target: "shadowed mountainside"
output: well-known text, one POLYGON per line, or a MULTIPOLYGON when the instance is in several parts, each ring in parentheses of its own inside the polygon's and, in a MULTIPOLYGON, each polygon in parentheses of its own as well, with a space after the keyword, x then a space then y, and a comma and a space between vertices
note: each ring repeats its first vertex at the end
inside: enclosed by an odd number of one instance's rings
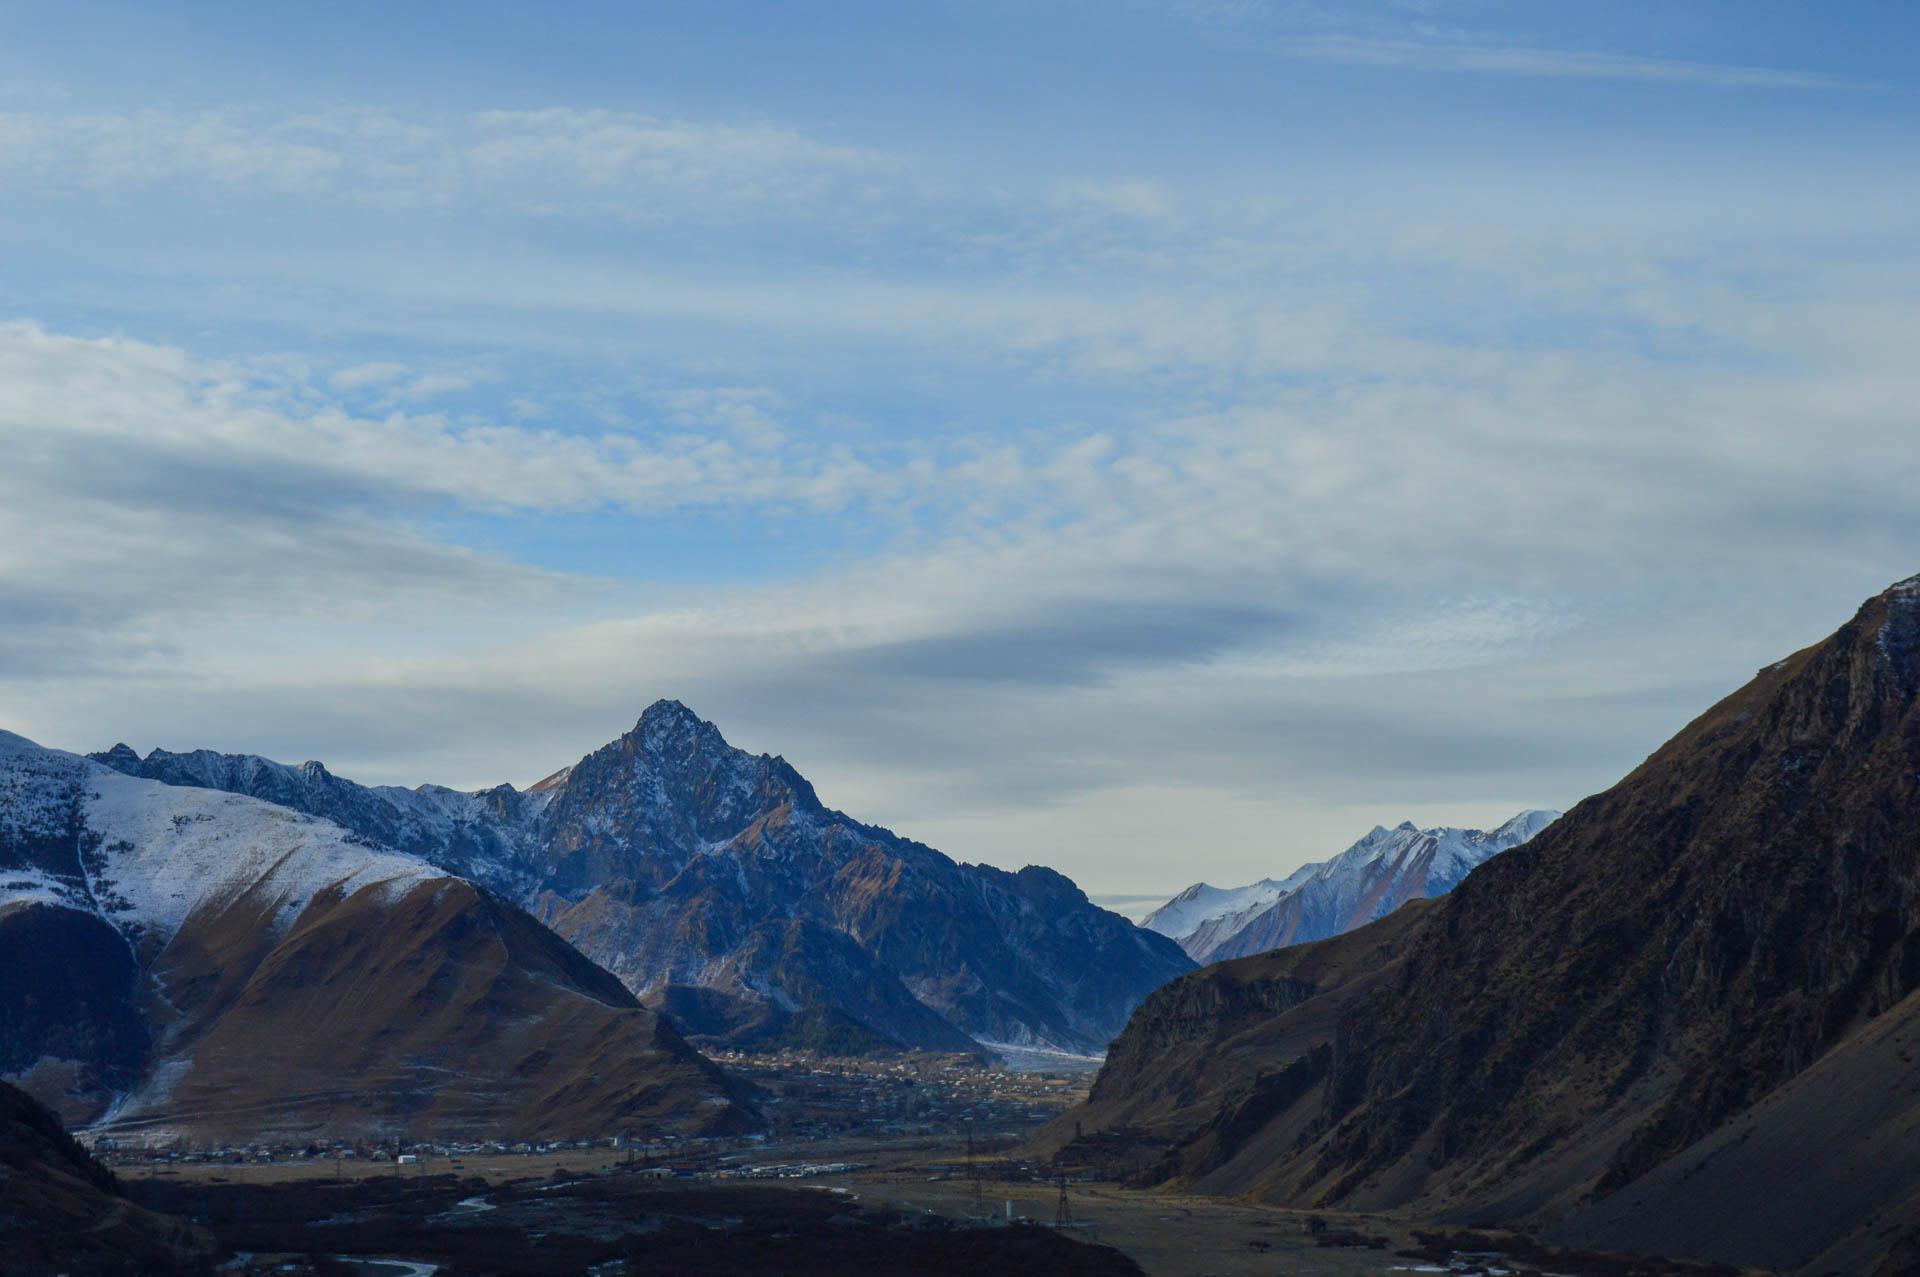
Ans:
POLYGON ((216 1255, 212 1236, 180 1218, 143 1209, 124 1199, 112 1175, 69 1137, 54 1114, 20 1089, 0 1082, 0 1268, 13 1277, 52 1277, 57 1273, 123 1273, 164 1274, 203 1271, 216 1255))
POLYGON ((1871 1270, 1920 1210, 1920 577, 1870 600, 1830 639, 1776 664, 1695 721, 1615 787, 1586 801, 1526 845, 1488 861, 1449 895, 1336 939, 1204 969, 1155 994, 1128 1024, 1086 1106, 1051 1129, 1045 1144, 1083 1157, 1097 1146, 1151 1162, 1146 1178, 1294 1202, 1416 1211, 1532 1229, 1566 1242, 1810 1272, 1871 1270))

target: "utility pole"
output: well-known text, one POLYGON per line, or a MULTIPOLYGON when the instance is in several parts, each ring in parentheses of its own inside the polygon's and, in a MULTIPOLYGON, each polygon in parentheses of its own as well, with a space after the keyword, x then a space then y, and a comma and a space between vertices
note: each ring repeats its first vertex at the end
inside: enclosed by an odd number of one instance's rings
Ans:
POLYGON ((976 1160, 976 1148, 974 1136, 974 1120, 969 1116, 967 1152, 968 1174, 971 1182, 971 1191, 973 1212, 976 1217, 984 1217, 986 1212, 984 1204, 982 1176, 976 1160))
POLYGON ((1073 1225, 1072 1213, 1067 1191, 1065 1174, 1061 1173, 1058 1179, 1058 1194, 1055 1223, 1056 1227, 1067 1228, 1073 1225))

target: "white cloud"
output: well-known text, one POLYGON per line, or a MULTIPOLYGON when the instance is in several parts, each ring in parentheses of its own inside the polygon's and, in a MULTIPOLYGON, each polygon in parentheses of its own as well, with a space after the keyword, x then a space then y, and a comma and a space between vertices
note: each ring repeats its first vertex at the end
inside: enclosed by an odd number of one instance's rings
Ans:
POLYGON ((763 125, 740 126, 658 118, 615 111, 554 108, 534 111, 488 111, 474 117, 475 133, 467 142, 464 162, 479 181, 509 183, 548 181, 606 189, 661 187, 723 189, 742 197, 769 196, 819 184, 832 174, 856 173, 888 167, 887 157, 868 148, 822 143, 789 128, 763 125))
POLYGON ((1056 188, 1055 199, 1066 211, 1085 208, 1142 220, 1164 219, 1175 212, 1175 201, 1170 191, 1161 183, 1141 179, 1111 180, 1087 179, 1064 183, 1056 188))
POLYGON ((229 110, 189 113, 147 110, 124 114, 28 112, 0 113, 0 178, 97 190, 209 186, 262 195, 328 195, 396 207, 430 207, 469 203, 533 214, 610 214, 645 220, 675 213, 689 200, 749 214, 760 201, 795 199, 822 192, 835 180, 886 168, 891 162, 877 151, 822 142, 781 126, 691 121, 604 110, 487 111, 445 120, 409 119, 382 110, 360 108, 301 114, 229 110))
MULTIPOLYGON (((28 323, 0 327, 0 725, 88 749, 115 739, 321 757, 362 780, 528 781, 611 737, 656 695, 682 695, 748 746, 787 752, 834 802, 971 857, 1055 863, 1094 886, 1158 886, 1170 860, 1234 881, 1330 851, 1376 819, 1491 819, 1603 785, 1744 672, 1827 630, 1861 594, 1920 567, 1912 426, 1920 304, 1895 181, 1759 165, 1738 154, 1623 181, 1600 168, 1439 163, 1378 178, 1299 166, 1281 189, 1047 173, 988 191, 783 127, 561 109, 418 121, 383 112, 0 117, 0 179, 56 207, 124 221, 108 194, 181 195, 189 228, 99 259, 149 316, 181 314, 191 342, 306 331, 338 354, 215 360, 160 341, 89 340, 28 323), (823 534, 825 568, 772 585, 566 576, 468 547, 538 545, 545 515, 585 511, 615 560, 629 536, 751 564, 781 529, 823 534), (311 223, 232 217, 258 239, 189 231, 261 194, 311 223), (527 218, 682 218, 670 235, 570 226, 527 218), (785 236, 706 237, 727 217, 779 219, 785 236), (393 236, 365 243, 333 199, 351 201, 393 236), (469 208, 523 220, 442 234, 469 208), (948 414, 912 438, 885 425, 948 414)), ((1611 61, 1386 38, 1320 42, 1316 55, 1450 69, 1737 83, 1719 69, 1611 61)))
POLYGON ((786 752, 839 804, 976 857, 1045 860, 1096 882, 1140 885, 1182 827, 1222 875, 1277 871, 1273 821, 1334 837, 1339 820, 1568 802, 1607 781, 1742 674, 1834 625, 1858 596, 1913 569, 1920 528, 1908 497, 1920 475, 1907 409, 1919 387, 1893 332, 1920 333, 1914 314, 1879 311, 1861 362, 1671 372, 1654 360, 1500 356, 1497 378, 1426 377, 1263 392, 1256 401, 1131 429, 1038 433, 900 468, 853 452, 840 479, 778 423, 783 403, 753 388, 656 392, 669 432, 656 442, 291 406, 281 384, 163 346, 74 339, 19 324, 0 331, 0 437, 13 461, 0 485, 0 582, 10 638, 0 668, 18 727, 64 745, 101 746, 112 737, 321 757, 368 780, 527 781, 620 731, 653 696, 681 695, 750 746, 786 752), (432 541, 411 520, 421 501, 485 510, 730 508, 759 514, 824 486, 951 504, 945 532, 894 552, 781 586, 650 590, 556 577, 432 541), (1124 820, 1128 791, 1158 793, 1155 819, 1124 820), (1099 837, 1057 846, 1076 819, 1099 837))
POLYGON ((1630 56, 1604 52, 1340 35, 1328 35, 1284 44, 1281 51, 1301 58, 1395 69, 1573 79, 1626 80, 1712 87, 1802 90, 1849 90, 1863 87, 1825 75, 1809 71, 1630 56))
POLYGON ((447 372, 425 373, 405 386, 404 397, 413 401, 422 401, 468 389, 475 384, 475 378, 469 375, 447 372))
POLYGON ((1857 90, 1870 87, 1809 70, 1657 57, 1529 44, 1465 24, 1474 6, 1454 7, 1449 22, 1447 9, 1428 0, 1351 0, 1347 3, 1321 3, 1316 0, 1158 0, 1157 6, 1195 22, 1292 57, 1393 69, 1565 79, 1627 80, 1707 87, 1788 90, 1857 90))
MULTIPOLYGON (((581 434, 415 414, 360 417, 324 400, 313 406, 239 365, 197 361, 179 349, 123 339, 78 339, 19 322, 0 325, 0 434, 15 450, 9 478, 23 498, 33 493, 104 497, 145 475, 154 491, 200 476, 260 474, 291 491, 307 490, 348 507, 448 498, 474 507, 541 511, 611 506, 641 513, 750 502, 801 506, 842 504, 886 479, 827 450, 775 456, 767 447, 781 437, 768 416, 739 392, 708 392, 704 403, 735 426, 741 442, 691 435, 621 431, 581 434), (87 456, 122 457, 121 468, 87 465, 87 456)), ((332 379, 352 388, 408 378, 404 392, 415 399, 464 388, 469 378, 360 365, 332 379)))
POLYGON ((340 370, 329 377, 329 384, 338 390, 351 391, 373 386, 387 385, 406 375, 409 370, 406 364, 387 361, 380 361, 354 365, 340 370))

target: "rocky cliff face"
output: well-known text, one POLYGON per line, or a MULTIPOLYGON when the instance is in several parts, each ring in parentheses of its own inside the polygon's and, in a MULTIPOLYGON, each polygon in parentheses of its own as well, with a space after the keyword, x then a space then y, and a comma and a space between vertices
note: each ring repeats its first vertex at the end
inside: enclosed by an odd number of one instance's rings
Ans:
POLYGON ((798 1011, 828 1012, 869 1041, 940 1050, 972 1049, 978 1040, 1099 1052, 1146 993, 1192 965, 1174 944, 1097 907, 1063 876, 1033 866, 1016 874, 967 864, 823 806, 810 784, 783 759, 733 749, 714 726, 675 701, 650 706, 632 731, 523 793, 507 787, 470 795, 442 789, 368 789, 334 778, 315 762, 294 768, 242 756, 152 753, 143 759, 121 746, 94 758, 131 774, 245 792, 333 818, 372 842, 413 852, 512 895, 650 1003, 704 1008, 697 1021, 717 1041, 765 1042, 798 1011))
MULTIPOLYGON (((1402 932, 1371 975, 1330 985, 1251 1030, 1257 1038, 1289 1020, 1298 1031, 1253 1051, 1260 1065, 1211 1075, 1179 1115, 1161 1105, 1156 1177, 1301 1202, 1415 1209, 1543 1229, 1570 1241, 1809 1271, 1869 1271, 1886 1244, 1883 1225, 1920 1200, 1920 1155, 1904 1142, 1920 1130, 1920 577, 1871 600, 1829 640, 1779 663, 1699 718, 1614 788, 1582 803, 1529 844, 1489 861, 1443 900, 1333 940, 1187 976, 1175 991, 1231 973, 1273 981, 1388 930, 1402 932)), ((1225 1013, 1178 1029, 1191 1067, 1243 1041, 1250 1027, 1225 1013)), ((1098 1130, 1143 1090, 1116 1073, 1078 1121, 1098 1130)), ((1169 1026, 1137 1016, 1113 1054, 1115 1066, 1169 1026)))
POLYGON ((209 1138, 338 1133, 476 1132, 599 1135, 634 1124, 737 1130, 750 1124, 726 1079, 610 976, 509 901, 415 857, 378 849, 332 823, 240 795, 150 782, 0 732, 0 1069, 73 1118, 209 1138))

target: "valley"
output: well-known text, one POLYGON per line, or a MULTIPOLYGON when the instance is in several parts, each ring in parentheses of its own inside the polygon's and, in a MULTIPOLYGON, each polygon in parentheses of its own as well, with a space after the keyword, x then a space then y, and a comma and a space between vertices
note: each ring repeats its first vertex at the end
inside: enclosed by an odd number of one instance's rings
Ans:
POLYGON ((1236 892, 1189 888, 1158 917, 1196 952, 1254 950, 1197 969, 1173 938, 1106 913, 1051 870, 983 871, 826 808, 781 758, 739 752, 679 703, 657 702, 631 733, 523 794, 361 790, 320 770, 217 755, 78 758, 0 733, 0 947, 9 1074, 81 1125, 91 1161, 32 1097, 9 1086, 29 1163, 70 1217, 143 1221, 126 1245, 238 1254, 237 1271, 327 1272, 376 1254, 459 1274, 719 1272, 862 1272, 1003 1270, 1176 1276, 1440 1271, 1622 1277, 1755 1271, 1902 1277, 1920 1194, 1920 871, 1913 860, 1920 761, 1920 577, 1870 598, 1832 637, 1774 664, 1684 728, 1618 784, 1561 814, 1530 809, 1493 830, 1378 828, 1336 859, 1236 892), (492 832, 441 823, 382 820, 457 810, 492 832), (1766 1188, 1791 1167, 1797 1191, 1776 1202, 1766 1188))
MULTIPOLYGON (((305 1272, 313 1246, 416 1263, 454 1277, 501 1261, 496 1246, 512 1246, 512 1271, 617 1274, 745 1272, 736 1250, 780 1243, 782 1272, 867 1271, 863 1254, 814 1260, 810 1230, 821 1220, 842 1220, 835 1230, 868 1228, 896 1249, 902 1237, 941 1239, 937 1255, 893 1272, 962 1273, 984 1257, 1011 1272, 1141 1273, 1149 1277, 1344 1277, 1418 1271, 1493 1272, 1501 1266, 1457 1257, 1455 1247, 1513 1245, 1514 1238, 1454 1239, 1437 1249, 1421 1220, 1390 1213, 1321 1212, 1131 1186, 1072 1167, 1062 1176, 1020 1154, 1040 1115, 978 1109, 973 1164, 951 1132, 862 1129, 806 1137, 682 1141, 646 1149, 533 1145, 523 1149, 416 1147, 407 1163, 279 1148, 184 1156, 124 1150, 105 1154, 138 1203, 197 1219, 250 1258, 233 1272, 305 1272), (710 1237, 696 1255, 683 1251, 672 1230, 696 1222, 710 1237), (1030 1239, 1050 1231, 1068 1245, 1041 1247, 1030 1239)), ((1539 1272, 1571 1277, 1731 1277, 1732 1270, 1547 1251, 1557 1259, 1539 1272)), ((802 1071, 790 1061, 773 1069, 778 1075, 852 1078, 861 1071, 840 1062, 802 1071)), ((959 1104, 979 1092, 955 1087, 944 1097, 959 1104)), ((895 1249, 885 1263, 909 1262, 895 1249)))

